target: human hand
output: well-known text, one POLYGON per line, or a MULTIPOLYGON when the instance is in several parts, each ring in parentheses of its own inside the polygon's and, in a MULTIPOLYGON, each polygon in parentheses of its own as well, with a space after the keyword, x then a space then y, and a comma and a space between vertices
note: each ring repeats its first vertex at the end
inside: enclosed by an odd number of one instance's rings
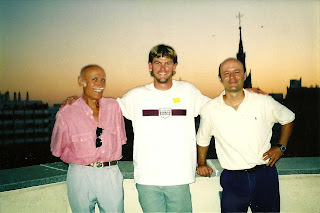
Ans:
POLYGON ((259 94, 267 95, 267 93, 263 91, 258 88, 246 88, 247 91, 252 92, 259 94))
POLYGON ((66 105, 68 104, 71 105, 80 97, 77 96, 71 96, 69 97, 63 101, 59 109, 61 109, 66 105))
POLYGON ((279 147, 271 147, 268 151, 263 154, 263 160, 268 160, 269 158, 269 163, 268 161, 267 166, 271 166, 271 167, 279 160, 283 153, 280 149, 279 147))
POLYGON ((208 177, 210 177, 213 171, 211 167, 206 164, 199 164, 196 169, 197 170, 197 174, 201 176, 208 177))

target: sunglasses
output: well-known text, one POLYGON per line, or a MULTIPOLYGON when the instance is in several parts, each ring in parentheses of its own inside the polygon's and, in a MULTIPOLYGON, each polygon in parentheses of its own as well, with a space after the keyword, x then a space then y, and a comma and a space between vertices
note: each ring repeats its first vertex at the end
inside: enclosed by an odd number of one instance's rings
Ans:
POLYGON ((104 129, 99 127, 97 127, 96 132, 96 138, 97 136, 96 141, 96 148, 100 147, 102 144, 102 139, 99 137, 101 136, 104 129))

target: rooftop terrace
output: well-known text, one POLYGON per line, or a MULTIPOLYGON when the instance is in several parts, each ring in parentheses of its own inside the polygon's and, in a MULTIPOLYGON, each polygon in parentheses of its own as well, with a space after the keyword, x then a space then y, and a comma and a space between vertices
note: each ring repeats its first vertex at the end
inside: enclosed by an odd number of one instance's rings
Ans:
MULTIPOLYGON (((71 212, 68 202, 66 190, 66 182, 67 164, 61 163, 53 163, 7 170, 0 170, 0 212, 71 212)), ((280 183, 281 205, 281 212, 320 212, 320 157, 306 157, 302 158, 282 158, 277 163, 280 183)), ((212 178, 201 177, 197 176, 196 183, 190 185, 191 189, 193 208, 194 212, 220 212, 220 196, 221 188, 218 180, 222 170, 218 160, 208 160, 208 164, 212 166, 215 171, 212 178)), ((124 181, 125 201, 125 212, 142 212, 138 201, 138 197, 133 178, 133 165, 131 161, 120 161, 119 166, 125 179, 124 181)))

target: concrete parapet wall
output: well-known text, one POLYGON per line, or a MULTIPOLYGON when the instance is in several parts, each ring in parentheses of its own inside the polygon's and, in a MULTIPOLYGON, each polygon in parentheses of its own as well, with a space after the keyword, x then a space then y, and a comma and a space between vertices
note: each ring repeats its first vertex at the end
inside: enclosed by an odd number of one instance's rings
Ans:
MULTIPOLYGON (((67 197, 66 181, 61 182, 32 187, 21 189, 2 192, 0 194, 0 212, 3 213, 19 212, 48 213, 71 213, 67 197)), ((296 175, 280 175, 281 212, 320 212, 320 205, 319 201, 320 189, 320 174, 300 174, 296 175)), ((190 185, 192 197, 193 212, 220 212, 220 201, 219 192, 221 189, 219 181, 219 177, 206 178, 197 176, 196 183, 190 185)), ((130 213, 135 213, 142 212, 138 200, 138 196, 134 181, 133 179, 124 179, 125 203, 125 212, 130 213)))

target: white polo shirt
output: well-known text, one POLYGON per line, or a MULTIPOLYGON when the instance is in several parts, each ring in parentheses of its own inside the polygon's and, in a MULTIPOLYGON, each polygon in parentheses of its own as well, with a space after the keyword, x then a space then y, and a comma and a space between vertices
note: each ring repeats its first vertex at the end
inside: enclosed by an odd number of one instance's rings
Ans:
POLYGON ((216 151, 220 163, 223 168, 230 170, 238 170, 251 168, 257 165, 268 163, 263 160, 263 154, 271 148, 271 144, 272 128, 275 123, 279 123, 282 125, 292 122, 295 118, 294 113, 284 106, 276 101, 270 96, 253 93, 244 90, 245 96, 244 100, 236 110, 230 106, 226 105, 223 99, 224 92, 219 96, 206 104, 201 111, 201 120, 199 129, 197 135, 197 144, 200 146, 209 146, 212 134, 215 138, 216 151))

